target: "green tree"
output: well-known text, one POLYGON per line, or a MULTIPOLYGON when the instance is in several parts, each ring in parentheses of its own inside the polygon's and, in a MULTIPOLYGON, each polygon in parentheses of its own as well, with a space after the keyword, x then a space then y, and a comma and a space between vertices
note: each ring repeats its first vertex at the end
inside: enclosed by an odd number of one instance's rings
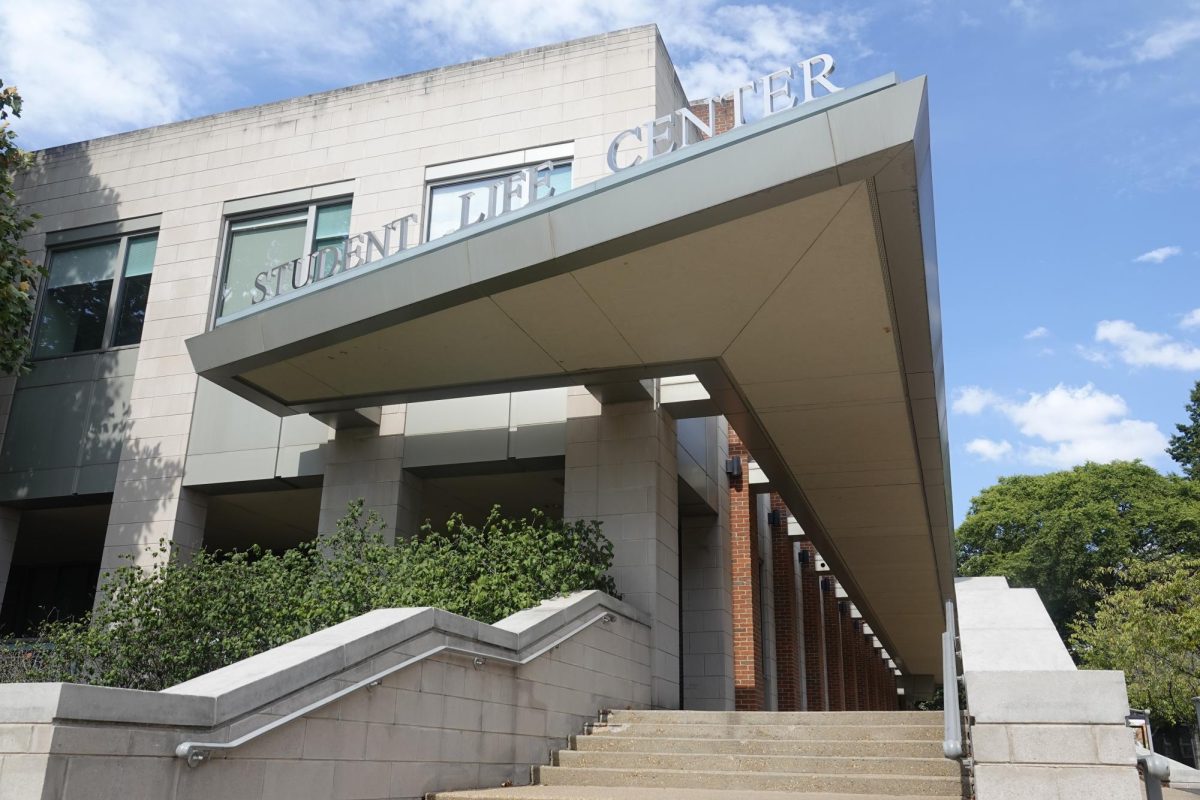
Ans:
POLYGON ((1194 721, 1194 711, 1191 698, 1200 694, 1200 559, 1171 556, 1156 562, 1135 565, 1119 576, 1119 585, 1098 602, 1093 620, 1081 619, 1073 625, 1072 645, 1086 668, 1124 670, 1132 707, 1149 708, 1155 721, 1172 725, 1194 721))
POLYGON ((276 555, 256 548, 229 553, 201 551, 185 562, 161 546, 151 570, 128 563, 106 576, 105 595, 92 613, 80 620, 47 622, 40 631, 46 645, 31 655, 13 651, 0 673, 9 680, 68 681, 153 690, 162 689, 377 608, 435 606, 489 623, 554 596, 586 588, 616 593, 611 577, 612 545, 600 532, 599 522, 556 522, 535 511, 525 519, 505 519, 495 507, 483 525, 471 525, 455 514, 440 531, 427 524, 417 537, 390 545, 383 539, 378 515, 364 514, 361 501, 351 504, 335 533, 276 555))
POLYGON ((9 117, 20 117, 22 100, 15 87, 5 87, 0 79, 0 375, 22 372, 31 346, 29 334, 34 311, 35 289, 38 277, 45 271, 29 259, 20 244, 21 239, 33 224, 35 217, 24 214, 18 204, 15 189, 15 174, 31 165, 31 157, 15 145, 16 133, 11 130, 9 117))
POLYGON ((1200 479, 1200 381, 1197 381, 1190 394, 1190 399, 1185 408, 1188 416, 1188 423, 1176 425, 1178 433, 1170 438, 1167 452, 1175 462, 1179 464, 1186 476, 1191 479, 1200 479))
POLYGON ((1200 484, 1173 475, 1164 475, 1137 461, 1105 464, 1088 463, 1070 470, 1046 474, 1004 477, 973 499, 967 516, 956 532, 959 572, 965 576, 1004 575, 1016 586, 1036 588, 1057 627, 1065 635, 1076 617, 1090 618, 1099 599, 1117 584, 1117 575, 1136 564, 1175 554, 1200 555, 1200 484))

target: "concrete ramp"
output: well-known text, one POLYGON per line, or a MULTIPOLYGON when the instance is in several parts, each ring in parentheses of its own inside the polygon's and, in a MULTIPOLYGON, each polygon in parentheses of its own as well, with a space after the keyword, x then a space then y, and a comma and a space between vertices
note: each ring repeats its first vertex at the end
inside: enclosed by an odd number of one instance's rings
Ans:
POLYGON ((969 730, 977 800, 1008 800, 1012 798, 1087 798, 1091 800, 1141 800, 1142 792, 1135 757, 1133 731, 1124 724, 1129 708, 1123 672, 1077 669, 1034 589, 1011 589, 1004 577, 956 579, 959 625, 968 710, 972 720, 969 730))

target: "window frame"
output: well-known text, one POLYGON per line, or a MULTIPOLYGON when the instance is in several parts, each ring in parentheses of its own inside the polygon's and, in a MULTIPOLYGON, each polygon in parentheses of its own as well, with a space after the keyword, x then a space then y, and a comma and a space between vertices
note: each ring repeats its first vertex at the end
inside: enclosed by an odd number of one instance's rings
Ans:
MULTIPOLYGON (((575 188, 574 155, 569 155, 487 170, 457 174, 434 180, 426 180, 422 210, 422 219, 420 243, 427 243, 434 240, 429 239, 430 227, 432 223, 432 193, 437 188, 482 180, 495 177, 500 178, 549 162, 552 169, 569 164, 572 168, 571 176, 572 184, 571 189, 575 188)), ((450 236, 463 230, 460 228, 445 235, 450 236)))
MULTIPOLYGON (((86 235, 76 239, 70 236, 56 237, 52 244, 48 236, 43 263, 45 271, 44 279, 39 283, 32 324, 30 328, 30 348, 29 359, 31 363, 85 355, 92 355, 140 347, 141 336, 136 344, 112 345, 120 299, 125 288, 125 272, 129 241, 154 235, 157 240, 160 233, 156 219, 154 227, 127 230, 122 227, 108 234, 86 235), (38 335, 41 329, 43 308, 49 290, 46 286, 50 279, 55 254, 91 246, 118 241, 116 260, 117 268, 109 296, 101 347, 79 350, 64 354, 38 355, 38 335)), ((153 283, 153 267, 151 273, 151 286, 153 283)))
MULTIPOLYGON (((215 288, 210 306, 210 330, 221 324, 222 318, 223 295, 227 277, 233 240, 233 226, 239 223, 257 219, 284 215, 293 212, 306 211, 305 246, 311 248, 315 240, 318 208, 347 204, 351 205, 351 220, 353 216, 353 194, 348 193, 331 196, 269 206, 228 214, 223 217, 220 245, 218 249, 219 257, 215 288)), ((232 318, 245 313, 247 309, 233 313, 232 318)), ((300 257, 308 256, 310 251, 300 257)))

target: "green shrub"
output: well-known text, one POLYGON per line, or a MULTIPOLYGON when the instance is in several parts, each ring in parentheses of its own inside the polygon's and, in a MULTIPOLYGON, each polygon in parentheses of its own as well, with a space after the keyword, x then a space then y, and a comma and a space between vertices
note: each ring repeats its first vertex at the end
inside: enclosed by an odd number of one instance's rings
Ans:
POLYGON ((556 595, 593 588, 616 594, 611 576, 612 544, 600 533, 599 522, 564 523, 547 519, 540 511, 520 520, 502 518, 497 506, 482 526, 469 525, 456 513, 440 531, 426 524, 417 537, 390 545, 382 539, 380 519, 373 513, 364 515, 361 501, 351 504, 335 533, 277 555, 254 548, 228 553, 201 551, 185 562, 161 546, 150 570, 129 563, 106 575, 104 596, 93 613, 80 620, 47 622, 40 633, 47 646, 40 659, 31 662, 23 680, 68 681, 153 690, 162 689, 377 608, 435 606, 490 623, 556 595))

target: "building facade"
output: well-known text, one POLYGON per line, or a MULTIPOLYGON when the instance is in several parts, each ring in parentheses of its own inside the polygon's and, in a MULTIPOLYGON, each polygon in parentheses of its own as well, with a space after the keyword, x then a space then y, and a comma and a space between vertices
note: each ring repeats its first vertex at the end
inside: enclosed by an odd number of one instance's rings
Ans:
POLYGON ((598 519, 615 546, 613 574, 626 602, 651 618, 652 704, 668 708, 817 710, 883 709, 933 690, 943 602, 953 595, 945 426, 924 82, 887 78, 859 88, 834 86, 826 56, 805 59, 725 98, 689 102, 655 26, 648 26, 43 151, 20 183, 21 202, 42 216, 23 244, 49 271, 39 298, 32 372, 0 381, 0 623, 8 635, 26 635, 46 613, 75 614, 90 608, 100 573, 129 559, 145 564, 162 541, 176 549, 286 548, 331 530, 352 499, 363 498, 394 538, 457 511, 479 518, 495 503, 507 512, 598 519), (899 118, 897 135, 872 121, 899 118))

